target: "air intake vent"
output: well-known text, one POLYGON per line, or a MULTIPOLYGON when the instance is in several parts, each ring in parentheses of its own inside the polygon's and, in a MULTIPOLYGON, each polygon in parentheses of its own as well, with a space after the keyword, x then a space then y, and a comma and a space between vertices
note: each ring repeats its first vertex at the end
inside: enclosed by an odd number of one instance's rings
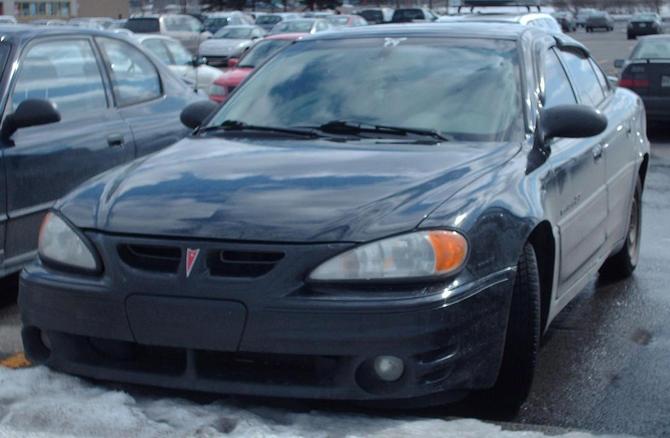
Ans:
POLYGON ((211 252, 208 258, 208 267, 212 276, 231 277, 259 277, 270 272, 280 260, 284 257, 284 253, 272 252, 230 251, 225 250, 211 252))
POLYGON ((134 268, 149 271, 159 272, 176 273, 178 269, 181 258, 181 250, 177 247, 129 244, 119 245, 118 251, 121 258, 126 264, 134 268))

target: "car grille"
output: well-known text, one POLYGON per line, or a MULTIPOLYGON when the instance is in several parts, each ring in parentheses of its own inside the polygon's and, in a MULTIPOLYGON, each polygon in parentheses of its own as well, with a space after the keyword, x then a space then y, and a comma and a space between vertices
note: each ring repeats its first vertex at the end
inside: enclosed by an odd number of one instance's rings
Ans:
POLYGON ((284 256, 284 254, 279 252, 261 252, 220 250, 218 251, 211 251, 208 256, 207 263, 210 275, 220 277, 240 277, 255 278, 269 273, 284 256))
MULTIPOLYGON (((213 249, 207 251, 207 267, 210 275, 216 277, 255 278, 269 273, 284 256, 283 252, 255 251, 246 251, 223 249, 213 249)), ((164 273, 178 273, 183 251, 179 247, 173 246, 130 244, 122 244, 117 247, 121 259, 125 264, 133 268, 145 271, 164 273)))
POLYGON ((123 244, 118 247, 119 257, 128 265, 134 268, 147 271, 173 273, 177 272, 181 258, 181 249, 177 247, 150 245, 123 244))

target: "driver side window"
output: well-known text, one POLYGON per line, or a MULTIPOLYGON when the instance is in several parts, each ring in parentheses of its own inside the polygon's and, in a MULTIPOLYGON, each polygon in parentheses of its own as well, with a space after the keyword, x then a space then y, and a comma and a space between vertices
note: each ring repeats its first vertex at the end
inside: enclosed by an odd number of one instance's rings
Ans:
POLYGON ((545 86, 544 94, 545 96, 544 109, 566 104, 576 104, 577 102, 571 85, 565 71, 558 58, 554 50, 550 50, 546 53, 545 60, 544 78, 545 86))
POLYGON ((155 67, 147 57, 129 44, 119 41, 106 38, 99 38, 98 41, 104 54, 111 73, 114 95, 119 106, 126 106, 147 101, 160 97, 162 94, 160 78, 155 67))

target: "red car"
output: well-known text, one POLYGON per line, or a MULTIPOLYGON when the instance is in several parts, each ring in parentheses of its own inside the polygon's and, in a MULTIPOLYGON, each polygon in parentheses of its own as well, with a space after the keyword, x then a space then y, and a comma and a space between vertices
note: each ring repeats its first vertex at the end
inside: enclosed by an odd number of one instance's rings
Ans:
POLYGON ((229 68, 225 70, 223 75, 216 80, 211 86, 209 91, 210 99, 218 103, 224 102, 232 91, 252 72, 255 67, 260 65, 280 50, 288 45, 292 42, 309 34, 303 33, 287 33, 269 36, 258 42, 250 49, 238 60, 233 58, 228 63, 229 68))

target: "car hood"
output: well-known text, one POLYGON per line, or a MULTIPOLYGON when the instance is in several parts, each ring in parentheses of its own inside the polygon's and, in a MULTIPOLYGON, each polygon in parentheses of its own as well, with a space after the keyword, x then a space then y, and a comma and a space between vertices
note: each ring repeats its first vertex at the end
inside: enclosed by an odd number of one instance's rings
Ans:
POLYGON ((234 68, 232 69, 226 69, 223 73, 216 81, 217 84, 228 86, 238 86, 253 70, 253 68, 234 68))
POLYGON ((519 150, 519 144, 497 144, 447 143, 440 145, 402 145, 353 142, 342 144, 324 140, 309 141, 229 139, 215 138, 188 138, 159 153, 116 169, 94 179, 71 194, 56 207, 78 227, 112 233, 236 240, 298 242, 366 241, 415 228, 436 208, 461 188, 482 174, 499 166, 519 150))
POLYGON ((200 47, 200 51, 202 55, 213 54, 217 54, 221 52, 226 53, 231 52, 244 47, 250 44, 251 40, 239 39, 210 39, 203 42, 200 47))

